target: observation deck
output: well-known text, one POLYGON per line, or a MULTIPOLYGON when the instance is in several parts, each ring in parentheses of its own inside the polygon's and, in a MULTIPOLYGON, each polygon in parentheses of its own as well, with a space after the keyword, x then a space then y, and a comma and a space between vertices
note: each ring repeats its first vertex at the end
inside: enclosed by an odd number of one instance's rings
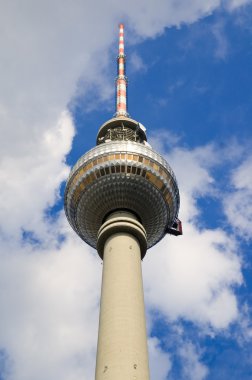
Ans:
POLYGON ((179 208, 179 192, 175 176, 170 166, 163 157, 146 144, 145 128, 132 119, 119 117, 110 120, 101 127, 97 136, 98 145, 82 156, 73 167, 68 180, 65 193, 65 211, 70 224, 79 236, 92 247, 96 248, 98 231, 102 224, 110 213, 120 210, 126 210, 135 214, 147 232, 147 249, 158 242, 172 225, 177 217, 179 208))

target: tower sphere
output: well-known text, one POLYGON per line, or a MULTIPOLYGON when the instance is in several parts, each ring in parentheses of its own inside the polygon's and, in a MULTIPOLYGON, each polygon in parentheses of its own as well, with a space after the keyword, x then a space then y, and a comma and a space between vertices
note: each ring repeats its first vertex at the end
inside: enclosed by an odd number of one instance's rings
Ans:
POLYGON ((162 238, 177 217, 179 208, 179 192, 177 183, 174 173, 164 158, 150 147, 146 140, 145 128, 138 122, 126 116, 118 116, 105 123, 98 132, 97 139, 98 145, 82 156, 73 167, 70 173, 65 192, 65 211, 70 224, 79 236, 92 247, 96 248, 98 231, 108 215, 116 210, 126 210, 134 213, 146 230, 147 238, 147 248, 151 247, 162 238))

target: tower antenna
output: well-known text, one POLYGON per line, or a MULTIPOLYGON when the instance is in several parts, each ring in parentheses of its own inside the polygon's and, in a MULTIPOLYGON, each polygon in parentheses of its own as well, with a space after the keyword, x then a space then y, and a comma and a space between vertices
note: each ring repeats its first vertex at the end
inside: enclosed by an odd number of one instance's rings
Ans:
POLYGON ((118 117, 122 116, 124 117, 128 117, 129 115, 127 111, 127 78, 125 74, 126 74, 126 67, 125 65, 126 59, 124 51, 124 24, 120 23, 119 26, 119 49, 117 61, 118 68, 117 72, 118 74, 116 80, 116 111, 115 116, 118 117))

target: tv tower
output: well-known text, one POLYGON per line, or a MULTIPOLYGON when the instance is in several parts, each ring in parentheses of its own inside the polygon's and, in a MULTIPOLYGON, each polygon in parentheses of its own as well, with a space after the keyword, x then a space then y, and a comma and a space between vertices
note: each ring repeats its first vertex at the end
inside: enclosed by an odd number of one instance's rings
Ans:
POLYGON ((146 131, 143 125, 129 117, 127 110, 127 79, 125 69, 124 38, 124 25, 119 24, 119 35, 118 74, 116 80, 116 112, 113 118, 104 123, 100 128, 97 135, 96 146, 81 157, 71 170, 65 192, 65 212, 71 226, 84 241, 96 249, 103 262, 103 270, 101 294, 99 328, 95 380, 149 380, 149 372, 147 342, 141 264, 147 249, 153 246, 168 233, 175 235, 181 234, 181 222, 177 219, 179 207, 179 191, 174 173, 164 158, 152 149, 147 142, 146 131))

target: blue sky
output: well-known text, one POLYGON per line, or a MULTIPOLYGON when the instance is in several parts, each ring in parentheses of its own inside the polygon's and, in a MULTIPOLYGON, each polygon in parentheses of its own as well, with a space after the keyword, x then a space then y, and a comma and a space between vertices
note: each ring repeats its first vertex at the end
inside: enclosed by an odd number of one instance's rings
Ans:
POLYGON ((177 176, 181 194, 181 217, 185 235, 177 238, 168 236, 149 251, 143 263, 143 270, 151 373, 154 380, 245 380, 252 379, 252 329, 251 325, 252 289, 251 247, 252 225, 252 134, 251 130, 252 4, 245 0, 182 1, 176 4, 169 0, 129 2, 122 4, 112 1, 84 2, 56 1, 33 3, 26 0, 22 6, 5 4, 1 13, 1 70, 0 113, 2 137, 0 144, 0 176, 1 180, 0 215, 0 380, 74 380, 94 378, 94 372, 102 265, 97 254, 73 233, 64 216, 62 196, 70 168, 82 154, 94 146, 98 127, 114 114, 114 83, 116 68, 118 22, 125 22, 129 108, 130 115, 146 126, 150 145, 165 156, 177 176))

